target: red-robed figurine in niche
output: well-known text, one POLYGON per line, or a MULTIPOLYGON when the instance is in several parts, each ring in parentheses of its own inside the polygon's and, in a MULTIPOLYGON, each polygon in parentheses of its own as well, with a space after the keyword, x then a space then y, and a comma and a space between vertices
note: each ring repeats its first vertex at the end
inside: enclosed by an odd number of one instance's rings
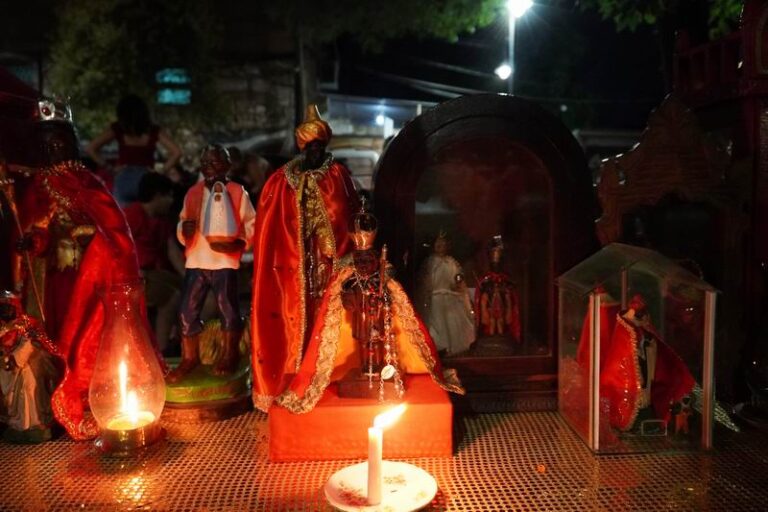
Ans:
POLYGON ((258 202, 253 246, 254 256, 252 316, 253 398, 256 408, 267 411, 275 398, 288 386, 291 376, 298 371, 319 303, 332 273, 338 269, 340 258, 352 248, 347 227, 352 212, 357 211, 358 199, 348 170, 325 151, 332 134, 328 124, 321 119, 315 105, 309 105, 304 121, 295 130, 296 142, 302 154, 289 162, 269 178, 262 191, 258 202))
MULTIPOLYGON (((12 165, 5 166, 12 177, 19 180, 18 211, 24 235, 17 246, 23 251, 34 251, 40 247, 39 238, 49 237, 52 233, 45 228, 44 219, 70 218, 78 225, 92 226, 92 238, 78 241, 80 253, 75 271, 67 280, 67 295, 49 303, 65 312, 56 315, 53 342, 66 363, 64 377, 52 396, 53 413, 74 440, 93 439, 99 432, 92 417, 86 415, 88 389, 101 336, 104 314, 99 292, 114 283, 134 282, 140 279, 138 261, 134 243, 124 215, 101 181, 77 161, 77 141, 71 128, 62 123, 52 122, 38 126, 42 158, 40 168, 24 168, 12 165)), ((25 296, 33 294, 27 278, 18 280, 25 296)), ((50 276, 60 269, 49 263, 45 269, 50 276)), ((76 239, 78 232, 69 232, 76 239)), ((143 311, 142 318, 146 323, 146 315, 143 311)))
POLYGON ((600 379, 601 396, 608 398, 610 403, 610 422, 613 427, 625 431, 631 429, 640 410, 651 406, 656 418, 668 421, 671 415, 671 405, 690 393, 696 382, 685 365, 677 355, 660 337, 651 323, 645 302, 639 294, 631 299, 627 310, 618 315, 600 379))
POLYGON ((476 312, 480 336, 510 336, 515 343, 521 343, 521 332, 518 294, 509 275, 502 270, 501 263, 504 248, 501 236, 496 235, 492 241, 489 249, 490 263, 490 270, 480 279, 476 295, 476 312))

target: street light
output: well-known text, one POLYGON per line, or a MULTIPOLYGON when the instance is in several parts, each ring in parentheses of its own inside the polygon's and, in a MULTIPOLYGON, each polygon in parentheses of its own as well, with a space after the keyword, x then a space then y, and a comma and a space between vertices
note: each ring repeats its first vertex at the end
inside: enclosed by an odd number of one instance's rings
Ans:
POLYGON ((505 63, 497 67, 494 72, 502 80, 506 80, 510 77, 512 73, 512 69, 509 64, 505 63))
POLYGON ((522 17, 525 13, 533 4, 533 0, 507 0, 509 34, 508 41, 508 63, 499 67, 496 71, 497 75, 504 79, 508 79, 508 93, 511 95, 514 91, 514 74, 515 72, 514 57, 515 27, 517 18, 522 17), (505 77, 501 77, 501 71, 506 66, 509 70, 509 74, 505 77))

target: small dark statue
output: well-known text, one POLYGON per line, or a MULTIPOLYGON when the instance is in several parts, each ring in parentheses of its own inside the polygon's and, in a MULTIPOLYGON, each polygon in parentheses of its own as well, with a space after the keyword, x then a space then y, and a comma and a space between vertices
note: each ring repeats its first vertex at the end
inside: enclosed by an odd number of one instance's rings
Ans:
POLYGON ((401 397, 404 391, 392 329, 392 319, 391 298, 386 286, 389 270, 386 258, 386 245, 382 249, 380 258, 373 247, 377 225, 376 218, 363 210, 354 216, 350 233, 356 249, 352 253, 354 273, 342 283, 342 303, 345 309, 351 312, 352 335, 359 348, 361 372, 373 394, 375 381, 379 400, 385 400, 385 382, 391 379, 396 397, 401 397))
POLYGON ((2 433, 5 440, 16 443, 40 443, 50 439, 53 416, 51 406, 51 395, 57 383, 59 372, 56 364, 55 349, 41 327, 35 319, 22 312, 20 297, 9 291, 0 291, 0 396, 2 396, 2 419, 9 427, 2 433))

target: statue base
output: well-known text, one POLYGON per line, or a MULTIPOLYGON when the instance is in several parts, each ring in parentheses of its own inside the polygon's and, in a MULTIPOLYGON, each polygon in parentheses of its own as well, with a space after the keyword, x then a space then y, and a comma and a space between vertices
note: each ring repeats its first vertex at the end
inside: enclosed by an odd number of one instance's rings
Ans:
MULTIPOLYGON (((353 399, 343 398, 338 395, 337 383, 331 383, 314 409, 304 414, 295 414, 279 406, 272 407, 268 415, 269 435, 269 460, 274 462, 281 461, 294 461, 362 459, 368 456, 367 430, 372 424, 375 416, 392 408, 392 404, 381 403, 374 399, 353 399)), ((453 407, 447 392, 442 389, 427 375, 407 375, 405 379, 407 408, 398 421, 386 430, 382 455, 386 458, 451 457, 453 448, 453 407)))
POLYGON ((166 402, 162 416, 164 421, 172 423, 203 423, 223 420, 234 417, 252 410, 252 403, 250 395, 244 395, 235 398, 195 403, 182 403, 184 404, 166 402))
MULTIPOLYGON (((200 365, 179 382, 166 384, 166 401, 163 414, 163 418, 171 422, 201 422, 216 421, 232 417, 244 413, 251 409, 251 401, 249 384, 250 376, 250 365, 247 357, 242 357, 237 370, 229 375, 218 376, 211 373, 211 365, 200 365)), ((171 359, 167 362, 173 365, 177 364, 178 359, 171 359)))
MULTIPOLYGON (((337 382, 338 396, 342 398, 378 399, 380 395, 380 377, 377 375, 370 380, 358 370, 352 370, 341 380, 337 382)), ((399 400, 393 382, 390 380, 384 382, 384 401, 399 400)))

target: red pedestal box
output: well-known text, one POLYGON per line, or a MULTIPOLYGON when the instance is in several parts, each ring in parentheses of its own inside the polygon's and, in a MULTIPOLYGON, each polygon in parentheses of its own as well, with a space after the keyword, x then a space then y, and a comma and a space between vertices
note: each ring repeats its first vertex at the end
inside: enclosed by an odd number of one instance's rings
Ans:
MULTIPOLYGON (((336 386, 332 384, 313 410, 305 414, 294 414, 281 407, 273 407, 269 414, 270 461, 294 461, 356 459, 367 458, 367 429, 372 425, 374 417, 396 404, 380 404, 374 399, 338 398, 336 386)), ((446 391, 439 388, 428 375, 407 376, 405 398, 408 408, 396 423, 384 431, 383 454, 385 458, 450 457, 452 453, 452 405, 446 391)))

